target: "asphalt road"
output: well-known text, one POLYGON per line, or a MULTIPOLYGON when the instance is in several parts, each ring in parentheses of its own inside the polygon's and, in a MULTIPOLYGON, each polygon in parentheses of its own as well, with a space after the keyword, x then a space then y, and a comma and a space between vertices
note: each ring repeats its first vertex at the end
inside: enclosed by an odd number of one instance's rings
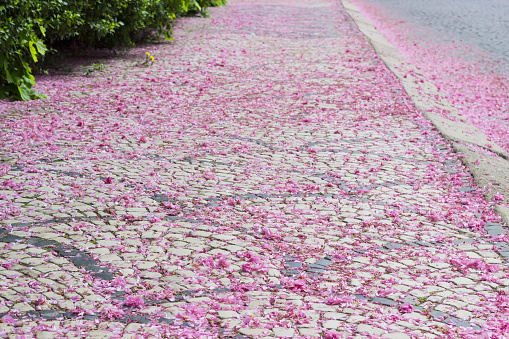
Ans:
MULTIPOLYGON (((366 0, 366 2, 384 7, 389 15, 398 20, 405 21, 410 25, 415 24, 432 29, 438 33, 433 39, 439 39, 446 42, 461 39, 465 43, 475 46, 488 53, 493 59, 501 61, 506 65, 505 69, 509 71, 509 0, 366 0)), ((416 38, 423 38, 422 36, 416 38)))

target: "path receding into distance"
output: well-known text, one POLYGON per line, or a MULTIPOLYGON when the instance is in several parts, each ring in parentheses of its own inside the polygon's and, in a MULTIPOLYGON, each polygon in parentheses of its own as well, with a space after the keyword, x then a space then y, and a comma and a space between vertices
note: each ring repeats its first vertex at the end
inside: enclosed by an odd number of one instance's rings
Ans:
MULTIPOLYGON (((39 77, 38 91, 48 94, 48 99, 25 103, 0 103, 0 181, 0 334, 5 336, 89 338, 125 337, 196 338, 304 337, 309 338, 456 338, 503 337, 509 335, 508 257, 507 228, 493 209, 500 200, 477 185, 450 141, 445 140, 408 95, 400 80, 389 70, 338 0, 232 0, 226 7, 211 9, 211 19, 193 18, 181 19, 175 28, 175 41, 139 47, 128 55, 104 60, 107 69, 85 78, 78 72, 39 77), (152 67, 140 66, 147 51, 156 57, 152 67)), ((420 83, 417 75, 412 74, 405 86, 420 83)))
MULTIPOLYGON (((509 5, 503 1, 492 0, 480 1, 457 1, 437 2, 386 0, 355 0, 354 2, 363 14, 391 44, 395 45, 405 61, 429 83, 447 96, 464 119, 485 134, 489 142, 482 146, 487 148, 498 147, 507 160, 509 146, 509 44, 505 33, 509 28, 509 22, 505 16, 509 5)), ((503 190, 505 195, 509 195, 509 163, 500 159, 494 159, 495 164, 490 167, 503 169, 496 180, 486 180, 485 173, 492 173, 488 166, 475 164, 479 159, 472 158, 468 167, 476 174, 481 186, 486 187, 494 192, 503 190)), ((504 213, 509 215, 509 210, 504 213)))
POLYGON ((451 0, 447 1, 433 0, 417 0, 413 1, 397 0, 365 0, 366 4, 375 5, 379 10, 383 10, 385 15, 389 15, 389 21, 398 21, 401 26, 406 26, 409 34, 412 30, 413 40, 440 40, 446 44, 459 43, 467 44, 484 51, 489 58, 494 62, 498 59, 504 63, 500 65, 500 71, 505 70, 506 74, 509 70, 509 41, 506 36, 509 29, 509 19, 507 15, 509 11, 509 2, 501 0, 451 0))
POLYGON ((489 0, 480 2, 466 1, 453 1, 437 3, 418 1, 402 2, 398 0, 354 0, 350 5, 353 11, 349 12, 387 65, 398 77, 414 102, 436 126, 444 137, 455 142, 452 146, 466 157, 462 160, 474 175, 478 185, 486 190, 487 198, 500 201, 496 208, 505 221, 509 223, 509 157, 509 54, 509 44, 504 33, 509 23, 502 13, 508 5, 501 1, 489 0), (417 77, 417 86, 411 82, 417 77))

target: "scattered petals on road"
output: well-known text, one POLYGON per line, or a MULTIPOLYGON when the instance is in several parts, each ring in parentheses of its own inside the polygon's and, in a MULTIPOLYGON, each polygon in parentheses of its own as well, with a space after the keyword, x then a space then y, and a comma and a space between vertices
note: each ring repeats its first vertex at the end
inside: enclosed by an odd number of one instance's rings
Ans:
POLYGON ((107 61, 105 70, 87 78, 72 72, 39 77, 37 90, 48 95, 48 99, 21 103, 1 102, 0 233, 0 335, 18 336, 110 338, 248 338, 252 337, 325 338, 375 337, 396 338, 456 338, 503 337, 509 334, 507 285, 509 248, 505 227, 452 148, 420 113, 336 0, 266 1, 232 0, 226 7, 211 9, 211 19, 187 18, 178 21, 173 42, 149 46, 155 62, 146 68, 138 63, 146 57, 146 45, 107 61))

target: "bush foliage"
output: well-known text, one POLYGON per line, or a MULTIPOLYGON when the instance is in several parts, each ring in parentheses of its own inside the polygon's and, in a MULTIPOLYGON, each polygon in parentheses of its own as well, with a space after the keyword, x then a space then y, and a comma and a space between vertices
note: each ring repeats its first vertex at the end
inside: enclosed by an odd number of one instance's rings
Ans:
POLYGON ((59 41, 74 40, 87 46, 117 48, 133 45, 139 35, 148 32, 171 38, 171 22, 178 17, 197 13, 206 14, 207 7, 224 5, 227 0, 1 0, 0 5, 0 98, 11 96, 17 99, 26 100, 43 97, 31 88, 35 83, 31 68, 48 51, 48 47, 59 41))

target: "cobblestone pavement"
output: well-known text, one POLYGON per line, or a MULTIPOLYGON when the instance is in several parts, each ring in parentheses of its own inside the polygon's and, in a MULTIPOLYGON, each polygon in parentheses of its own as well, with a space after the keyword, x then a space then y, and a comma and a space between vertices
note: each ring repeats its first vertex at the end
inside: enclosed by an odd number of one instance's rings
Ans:
POLYGON ((509 153, 509 55, 509 43, 505 32, 509 30, 509 22, 504 14, 509 12, 509 2, 493 0, 474 1, 470 0, 430 1, 415 0, 411 1, 387 0, 354 0, 352 2, 375 29, 371 30, 379 32, 401 53, 409 67, 434 86, 452 102, 464 119, 488 136, 490 148, 496 144, 502 149, 506 160, 509 153))
POLYGON ((5 337, 170 338, 258 337, 391 338, 500 338, 508 336, 508 246, 505 227, 452 149, 413 106, 392 73, 387 70, 336 0, 251 1, 233 0, 228 6, 211 10, 212 19, 183 18, 175 29, 175 41, 136 49, 131 55, 110 60, 105 71, 87 79, 70 73, 38 79, 39 90, 50 95, 44 102, 2 103, 0 164, 0 264, 0 335, 5 337), (147 50, 157 58, 151 68, 138 65, 147 50))

